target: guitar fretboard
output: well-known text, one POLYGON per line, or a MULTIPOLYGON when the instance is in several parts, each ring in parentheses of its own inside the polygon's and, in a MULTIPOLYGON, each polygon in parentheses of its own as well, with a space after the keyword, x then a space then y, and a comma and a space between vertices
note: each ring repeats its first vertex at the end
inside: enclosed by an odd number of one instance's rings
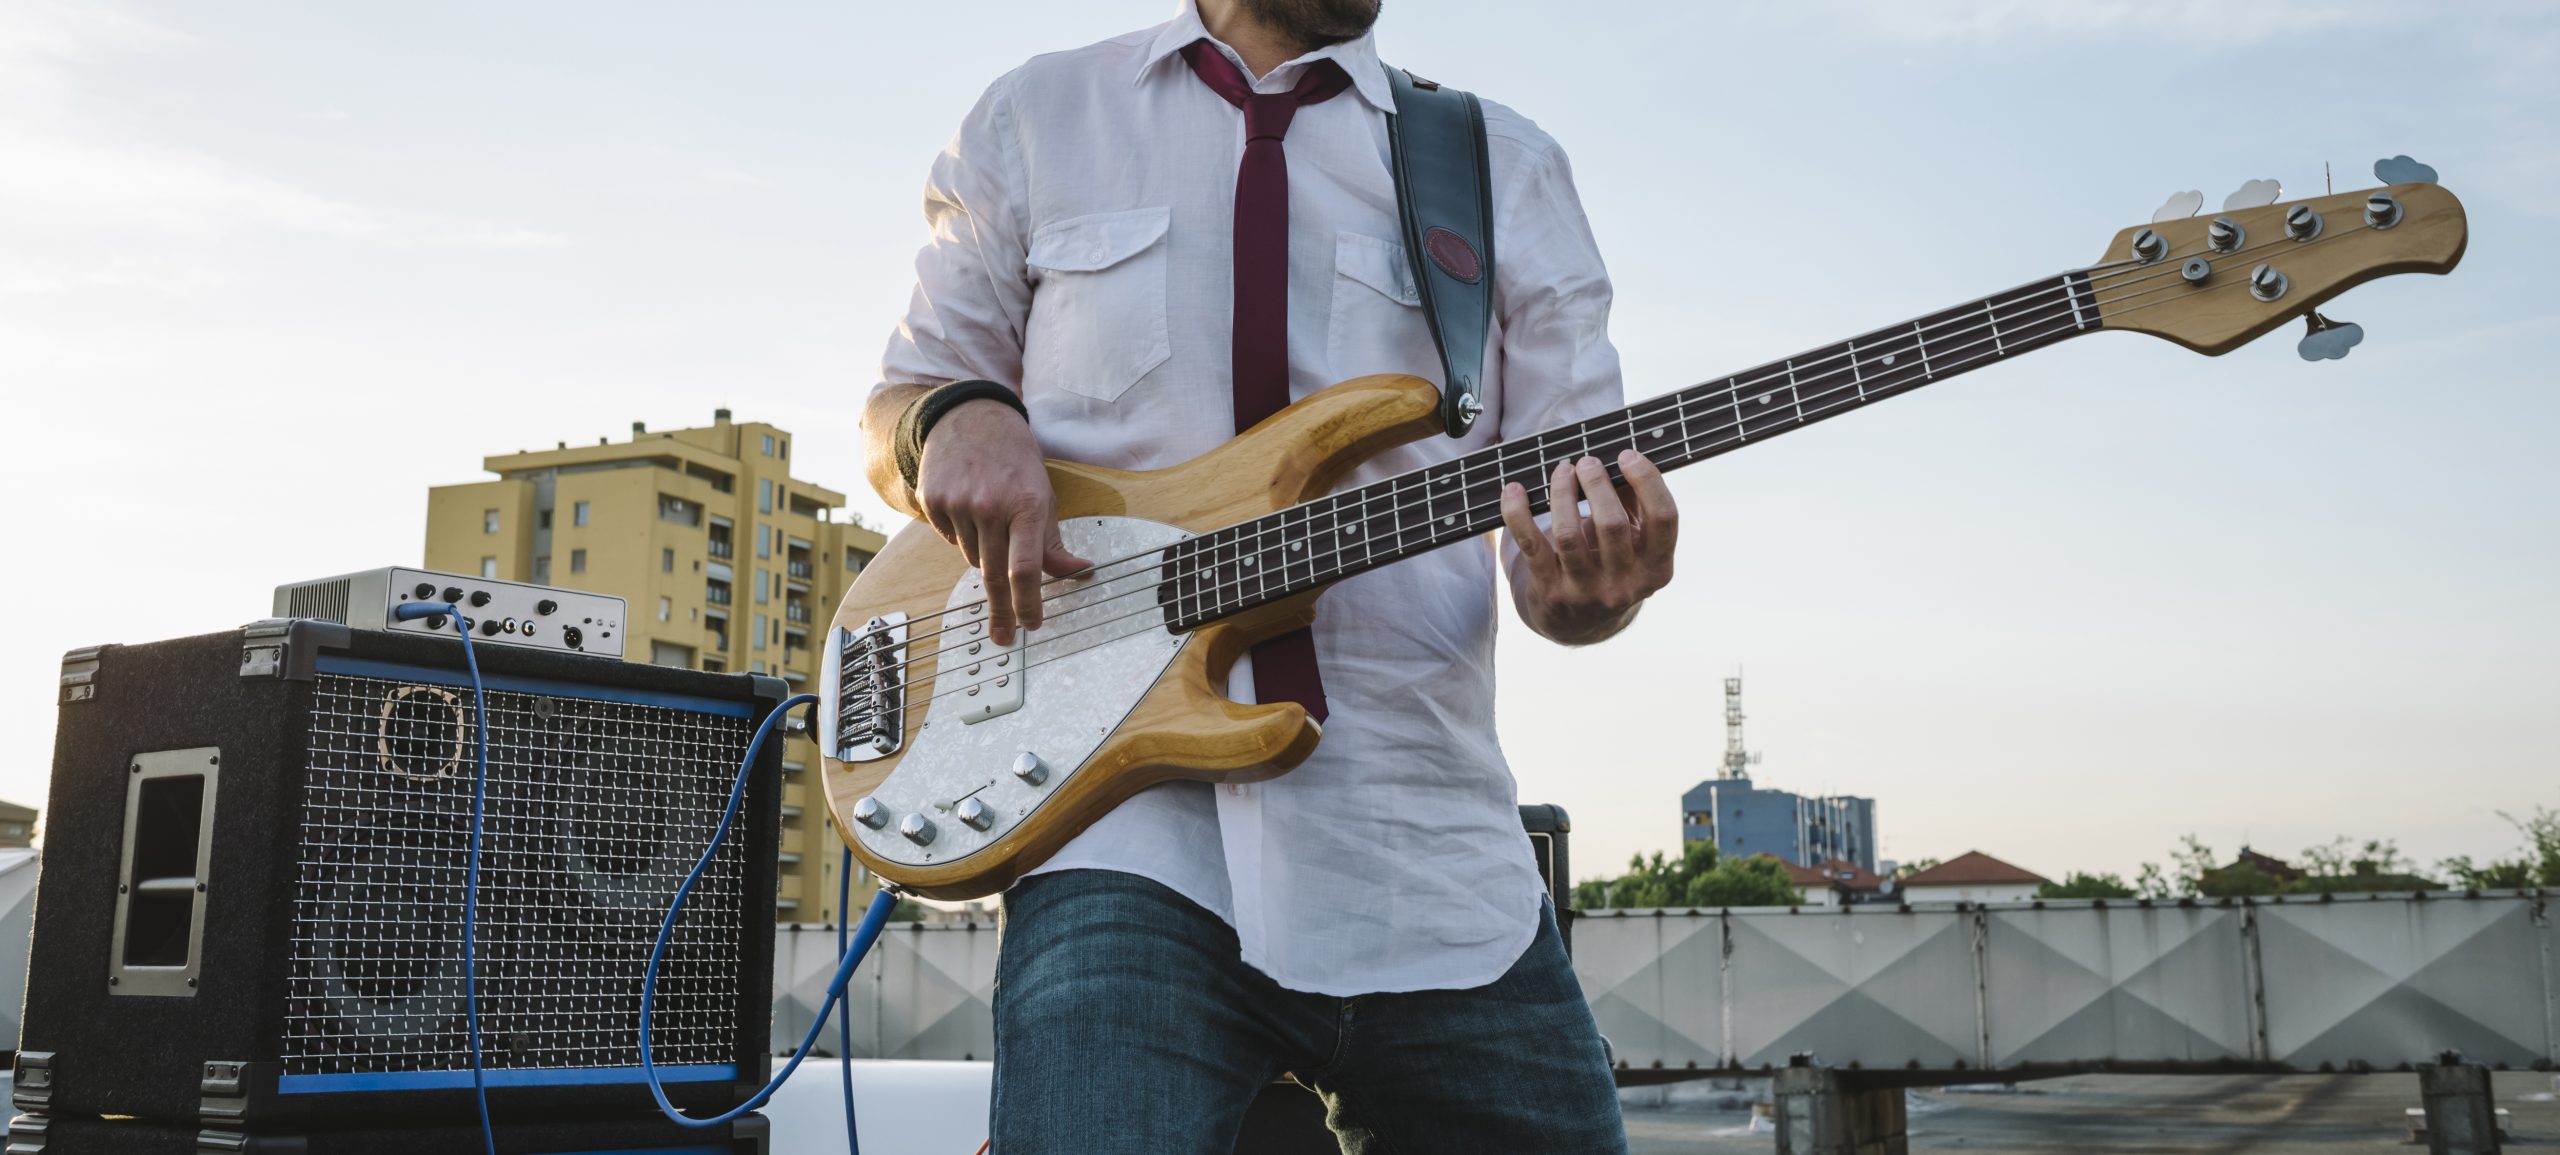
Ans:
POLYGON ((1614 412, 1485 448, 1399 476, 1305 502, 1254 520, 1200 534, 1168 549, 1159 597, 1175 630, 1192 627, 1487 532, 1501 523, 1499 495, 1507 483, 1521 483, 1534 512, 1550 509, 1550 474, 1559 463, 1591 455, 1605 463, 1613 483, 1620 477, 1617 455, 1632 447, 1666 472, 2099 327, 2098 303, 2085 273, 2073 271, 1724 378, 1635 403, 1614 412))

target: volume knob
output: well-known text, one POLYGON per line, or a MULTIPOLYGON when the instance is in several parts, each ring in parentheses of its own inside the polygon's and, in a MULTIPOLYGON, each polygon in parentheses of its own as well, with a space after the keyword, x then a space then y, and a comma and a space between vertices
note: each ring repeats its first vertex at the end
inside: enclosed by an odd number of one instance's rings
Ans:
POLYGON ((920 813, 909 813, 900 823, 900 833, 919 846, 928 845, 933 841, 937 832, 934 824, 920 813))
POLYGON ((1019 779, 1028 785, 1035 786, 1041 785, 1047 776, 1047 768, 1037 755, 1028 751, 1023 751, 1016 756, 1011 772, 1019 779))
POLYGON ((887 815, 886 809, 874 797, 863 797, 854 807, 853 816, 856 821, 864 826, 875 829, 885 826, 887 815))
POLYGON ((955 809, 955 815, 964 823, 974 829, 985 831, 992 825, 993 813, 983 802, 973 797, 963 800, 955 809))

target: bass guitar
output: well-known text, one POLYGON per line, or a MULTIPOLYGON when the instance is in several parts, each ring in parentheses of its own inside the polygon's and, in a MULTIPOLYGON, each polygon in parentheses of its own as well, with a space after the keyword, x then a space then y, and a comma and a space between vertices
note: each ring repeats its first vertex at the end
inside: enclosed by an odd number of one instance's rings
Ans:
POLYGON ((1670 471, 1968 372, 2101 330, 2153 334, 2210 356, 2228 352, 2297 317, 2306 319, 2305 358, 2342 357, 2361 333, 2314 310, 2348 287, 2388 274, 2451 271, 2468 242, 2463 206, 2426 168, 2402 156, 2375 166, 2384 187, 2277 204, 2272 182, 2250 182, 2212 219, 2191 217, 2203 198, 2182 193, 2147 225, 2121 230, 2098 262, 1543 433, 1516 438, 1399 476, 1336 492, 1336 483, 1378 451, 1441 432, 1437 389, 1421 378, 1388 374, 1344 381, 1294 403, 1208 454, 1169 469, 1136 472, 1049 461, 1065 546, 1098 564, 1085 574, 1044 584, 1044 625, 994 643, 978 573, 923 523, 898 533, 848 591, 819 652, 825 800, 856 856, 878 876, 930 898, 963 899, 998 892, 1127 797, 1164 780, 1249 781, 1283 774, 1316 748, 1320 728, 1298 704, 1241 705, 1223 696, 1229 666, 1256 641, 1308 624, 1330 582, 1482 535, 1500 525, 1499 492, 1513 481, 1544 511, 1551 468, 1587 454, 1610 464, 1629 447, 1670 471))

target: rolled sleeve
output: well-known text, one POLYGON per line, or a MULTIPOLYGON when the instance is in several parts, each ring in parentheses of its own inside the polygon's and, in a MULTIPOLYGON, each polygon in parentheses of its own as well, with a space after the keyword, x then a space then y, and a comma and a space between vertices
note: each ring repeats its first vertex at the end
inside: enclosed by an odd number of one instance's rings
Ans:
POLYGON ((881 385, 942 383, 980 377, 1020 390, 1023 335, 1032 297, 1026 266, 1025 185, 1008 76, 990 87, 931 166, 923 202, 930 237, 916 257, 916 284, 907 312, 890 336, 881 369, 881 385))
POLYGON ((1496 305, 1502 321, 1501 351, 1504 398, 1499 438, 1510 440, 1617 409, 1625 404, 1621 369, 1607 329, 1612 293, 1609 278, 1576 191, 1569 163, 1561 150, 1549 146, 1538 160, 1523 165, 1511 188, 1497 194, 1496 305))

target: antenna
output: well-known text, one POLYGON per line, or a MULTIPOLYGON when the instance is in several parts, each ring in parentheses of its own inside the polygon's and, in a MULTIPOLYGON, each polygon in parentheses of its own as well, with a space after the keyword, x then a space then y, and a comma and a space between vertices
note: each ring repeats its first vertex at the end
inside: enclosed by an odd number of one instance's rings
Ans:
POLYGON ((1743 727, 1745 717, 1741 703, 1743 680, 1738 671, 1736 676, 1725 679, 1727 745, 1720 776, 1729 779, 1750 779, 1749 766, 1760 761, 1760 755, 1746 751, 1743 727))

